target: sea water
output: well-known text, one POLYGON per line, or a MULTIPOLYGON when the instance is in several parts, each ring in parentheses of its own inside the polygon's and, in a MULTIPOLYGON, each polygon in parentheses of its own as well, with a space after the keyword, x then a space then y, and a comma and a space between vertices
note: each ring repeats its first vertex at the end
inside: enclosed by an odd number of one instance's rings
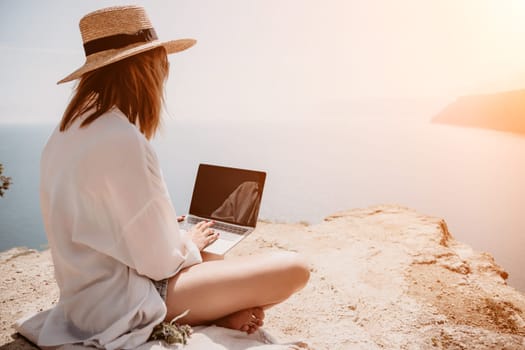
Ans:
MULTIPOLYGON (((490 252, 510 274, 509 283, 525 292, 525 254, 520 253, 525 245, 525 136, 480 129, 470 129, 430 123, 428 119, 411 116, 366 115, 336 118, 277 121, 178 121, 166 123, 161 134, 153 141, 177 214, 187 213, 198 163, 208 163, 267 171, 268 175, 260 213, 261 218, 274 221, 318 223, 326 216, 336 211, 379 204, 393 203, 413 208, 424 214, 441 217, 446 220, 454 237, 470 245, 477 250, 490 252)), ((7 125, 0 125, 0 163, 4 163, 4 175, 12 177, 13 184, 0 201, 0 251, 15 246, 26 246, 39 249, 47 245, 39 208, 38 187, 40 153, 54 125, 7 125)))

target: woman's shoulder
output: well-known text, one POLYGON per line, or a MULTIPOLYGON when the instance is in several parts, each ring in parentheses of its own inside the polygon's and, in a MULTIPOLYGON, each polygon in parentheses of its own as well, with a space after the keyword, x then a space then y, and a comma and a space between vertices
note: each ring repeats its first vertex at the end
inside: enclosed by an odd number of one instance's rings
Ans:
POLYGON ((126 134, 133 135, 137 136, 142 135, 138 129, 136 125, 132 124, 124 113, 117 108, 112 108, 99 117, 98 121, 103 122, 100 124, 106 124, 100 127, 109 128, 113 131, 119 132, 119 134, 126 134))
POLYGON ((132 124, 120 110, 113 108, 105 113, 89 124, 84 127, 74 125, 53 141, 52 153, 61 158, 76 159, 79 167, 83 169, 93 167, 98 167, 102 165, 108 169, 116 169, 125 164, 134 163, 143 164, 149 160, 152 152, 150 143, 140 132, 136 126, 132 124))
POLYGON ((81 126, 84 120, 92 114, 94 110, 89 110, 75 120, 70 127, 63 131, 60 130, 60 125, 57 126, 48 139, 43 150, 43 155, 50 153, 59 157, 66 157, 69 155, 86 155, 94 152, 113 153, 112 150, 119 151, 127 150, 148 149, 148 142, 135 125, 129 122, 128 118, 118 108, 113 108, 106 112, 90 123, 84 126, 81 126))
POLYGON ((133 148, 138 146, 142 148, 149 148, 149 143, 144 136, 135 125, 130 122, 123 112, 116 108, 115 107, 101 116, 87 128, 94 127, 91 131, 99 140, 99 141, 116 147, 133 148))

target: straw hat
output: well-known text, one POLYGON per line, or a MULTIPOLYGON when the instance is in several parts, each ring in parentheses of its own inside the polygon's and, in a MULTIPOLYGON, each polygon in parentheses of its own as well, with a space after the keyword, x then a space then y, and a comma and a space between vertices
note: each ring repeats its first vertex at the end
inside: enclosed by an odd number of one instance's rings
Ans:
POLYGON ((165 47, 168 54, 175 53, 187 49, 197 42, 193 39, 183 39, 164 42, 159 41, 151 23, 144 9, 139 6, 120 6, 100 9, 84 16, 80 21, 79 25, 86 57, 84 65, 58 82, 59 84, 77 79, 86 73, 126 58, 161 46, 165 47))

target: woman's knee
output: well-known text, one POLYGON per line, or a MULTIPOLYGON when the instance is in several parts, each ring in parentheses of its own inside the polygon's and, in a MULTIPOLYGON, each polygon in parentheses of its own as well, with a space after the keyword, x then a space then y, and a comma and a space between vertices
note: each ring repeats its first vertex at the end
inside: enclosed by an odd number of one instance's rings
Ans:
POLYGON ((292 288, 292 292, 298 291, 304 287, 308 281, 310 276, 310 268, 308 262, 300 255, 294 252, 280 252, 275 254, 276 263, 277 263, 283 273, 288 285, 292 288))

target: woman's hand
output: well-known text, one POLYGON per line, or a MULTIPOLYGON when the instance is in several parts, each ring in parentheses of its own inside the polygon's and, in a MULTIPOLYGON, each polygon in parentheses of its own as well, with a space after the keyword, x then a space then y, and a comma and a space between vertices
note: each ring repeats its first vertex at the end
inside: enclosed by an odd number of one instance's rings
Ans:
POLYGON ((219 234, 215 232, 211 227, 214 223, 214 221, 202 221, 193 226, 189 232, 192 240, 197 246, 200 251, 201 251, 208 246, 217 240, 219 236, 219 234))

